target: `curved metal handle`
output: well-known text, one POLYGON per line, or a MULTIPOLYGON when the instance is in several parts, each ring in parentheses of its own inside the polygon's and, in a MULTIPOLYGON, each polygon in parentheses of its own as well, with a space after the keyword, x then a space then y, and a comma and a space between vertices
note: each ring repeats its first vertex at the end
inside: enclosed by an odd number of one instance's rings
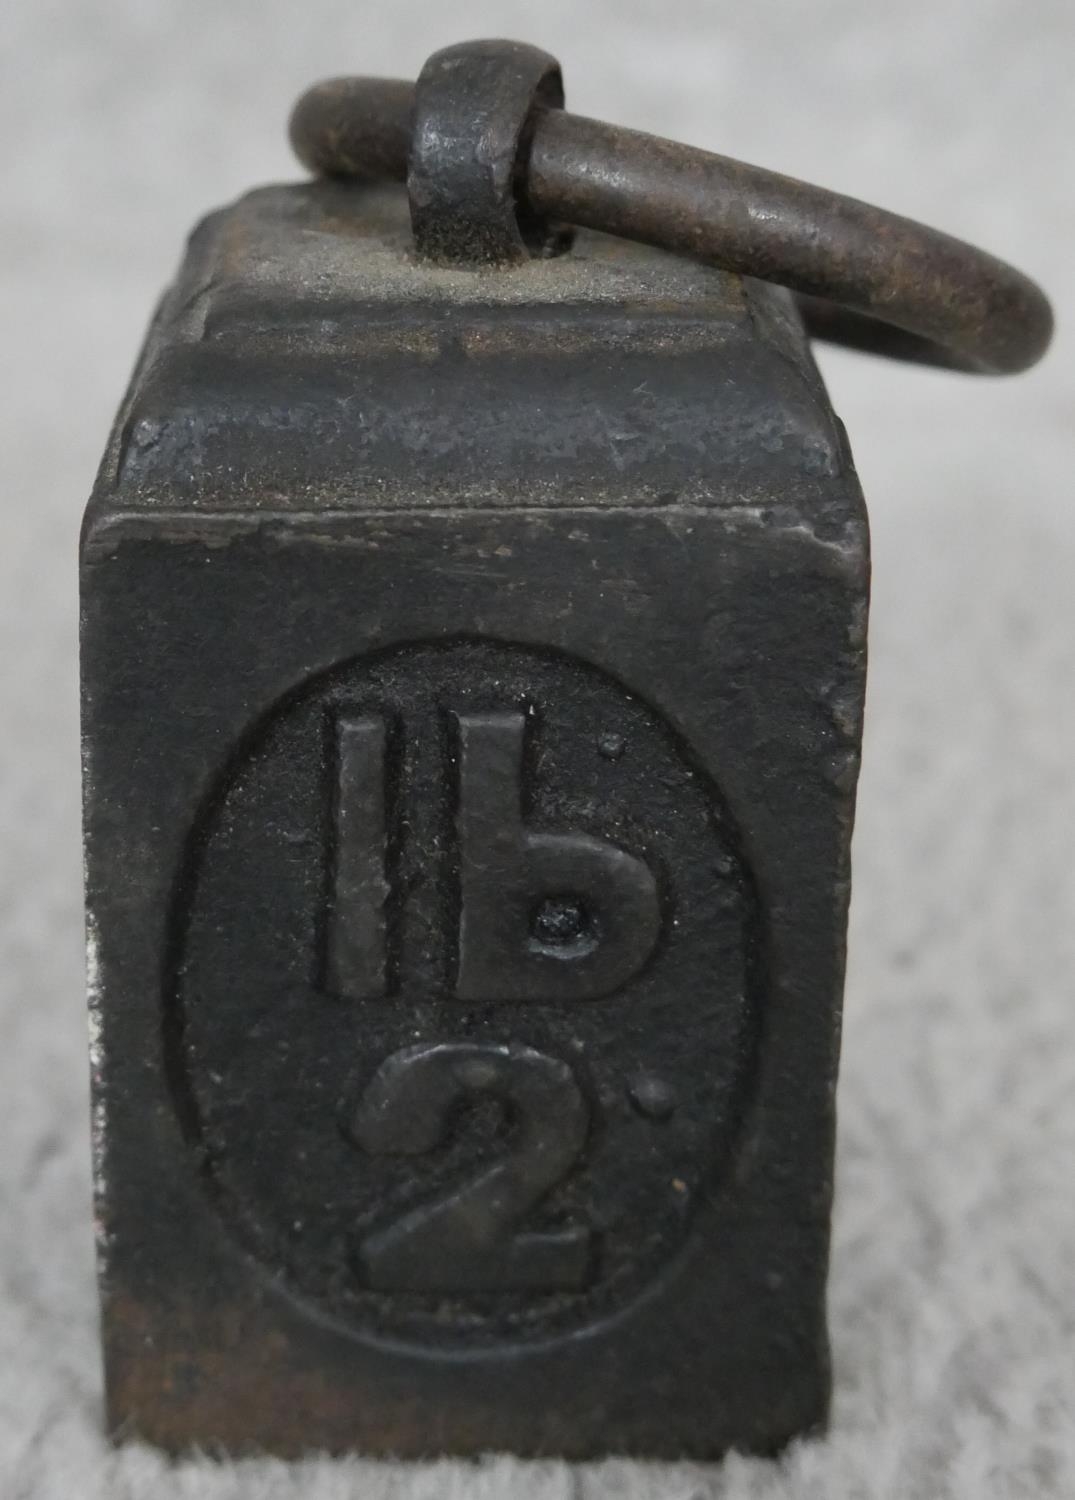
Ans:
MULTIPOLYGON (((1054 325, 1049 302, 1037 285, 1017 270, 977 248, 916 222, 762 168, 538 104, 529 123, 526 158, 519 163, 515 189, 524 209, 540 219, 586 227, 693 256, 738 273, 785 285, 796 292, 810 331, 817 336, 884 354, 980 373, 1013 373, 1031 367, 1047 349, 1054 325)), ((316 85, 300 98, 290 121, 291 142, 301 162, 318 175, 365 179, 407 179, 414 102, 414 85, 387 79, 341 78, 316 85)))

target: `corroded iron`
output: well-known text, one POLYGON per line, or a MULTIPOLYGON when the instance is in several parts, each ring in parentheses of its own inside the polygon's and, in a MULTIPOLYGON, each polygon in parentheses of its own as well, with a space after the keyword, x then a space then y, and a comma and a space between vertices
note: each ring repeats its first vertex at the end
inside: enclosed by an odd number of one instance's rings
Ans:
MULTIPOLYGON (((767 1452, 826 1420, 830 1372, 824 1308, 849 861, 865 676, 869 537, 853 464, 788 291, 657 250, 560 224, 611 219, 614 132, 527 103, 559 98, 551 60, 513 44, 485 44, 433 58, 422 78, 409 188, 328 181, 257 191, 202 223, 154 325, 87 509, 81 556, 86 859, 97 1201, 109 1421, 115 1434, 210 1451, 717 1455, 730 1446, 767 1452), (550 145, 563 125, 592 142, 599 191, 569 202, 564 153, 550 145)), ((398 175, 410 141, 410 90, 345 84, 308 98, 295 126, 308 159, 348 174, 398 175)), ((959 323, 961 347, 997 362, 999 344, 959 323)), ((662 146, 628 149, 635 173, 656 170, 662 146)), ((646 228, 636 202, 623 229, 646 228)))

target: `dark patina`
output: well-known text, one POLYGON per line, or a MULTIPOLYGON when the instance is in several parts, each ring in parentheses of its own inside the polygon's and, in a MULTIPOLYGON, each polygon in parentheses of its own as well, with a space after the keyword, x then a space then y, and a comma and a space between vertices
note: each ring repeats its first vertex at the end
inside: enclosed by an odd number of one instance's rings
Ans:
POLYGON ((322 92, 307 159, 346 172, 359 123, 366 175, 398 175, 415 132, 409 189, 326 181, 257 191, 202 223, 154 325, 88 506, 81 554, 85 806, 98 1221, 110 1427, 176 1449, 454 1453, 717 1455, 731 1446, 766 1452, 825 1421, 830 1385, 824 1306, 832 1183, 833 1105, 865 663, 868 563, 866 516, 842 429, 827 400, 790 292, 590 230, 563 190, 545 192, 559 70, 534 49, 487 43, 432 58, 417 88, 322 92))

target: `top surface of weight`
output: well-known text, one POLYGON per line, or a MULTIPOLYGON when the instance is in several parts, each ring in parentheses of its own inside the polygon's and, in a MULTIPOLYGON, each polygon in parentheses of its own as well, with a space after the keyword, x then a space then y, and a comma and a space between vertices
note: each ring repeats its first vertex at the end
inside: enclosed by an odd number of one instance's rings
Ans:
POLYGON ((312 509, 423 509, 511 504, 557 509, 577 505, 821 505, 822 490, 846 468, 847 455, 787 292, 610 237, 580 233, 570 254, 498 272, 429 268, 414 261, 404 194, 396 188, 356 189, 321 183, 254 192, 200 225, 179 278, 164 302, 90 509, 90 526, 117 493, 129 514, 169 509, 287 514, 312 509))

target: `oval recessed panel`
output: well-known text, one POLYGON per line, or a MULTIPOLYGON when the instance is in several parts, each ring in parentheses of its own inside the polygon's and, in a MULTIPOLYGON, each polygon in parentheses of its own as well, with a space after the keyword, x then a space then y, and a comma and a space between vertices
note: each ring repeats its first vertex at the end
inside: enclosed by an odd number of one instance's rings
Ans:
POLYGON ((743 1104, 756 1023, 750 959, 756 947, 753 887, 721 794, 666 723, 611 675, 563 655, 492 641, 411 645, 352 660, 292 692, 243 737, 192 835, 175 917, 177 944, 165 1031, 178 1105, 219 1213, 241 1243, 295 1294, 361 1332, 447 1346, 555 1335, 604 1316, 640 1293, 685 1242, 697 1203, 720 1176, 743 1104))

